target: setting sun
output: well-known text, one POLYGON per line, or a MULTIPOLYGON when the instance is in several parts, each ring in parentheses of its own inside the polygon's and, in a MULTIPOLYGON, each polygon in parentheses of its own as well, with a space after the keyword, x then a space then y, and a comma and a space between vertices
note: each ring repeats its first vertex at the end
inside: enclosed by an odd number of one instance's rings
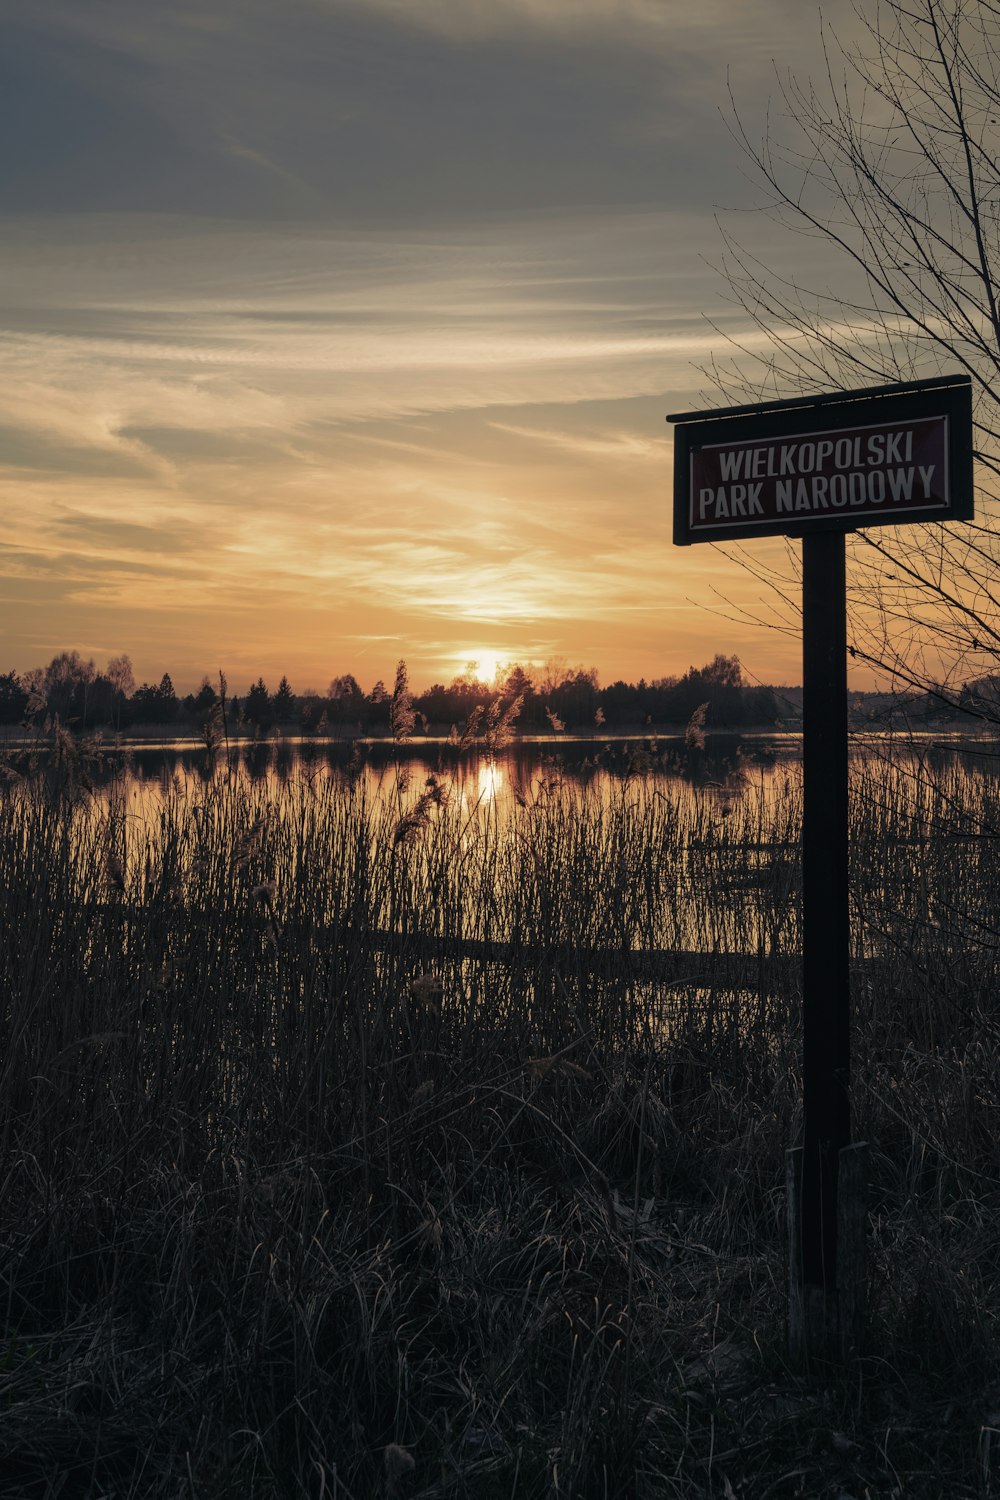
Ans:
MULTIPOLYGON (((4 67, 26 87, 5 93, 20 151, 5 186, 0 265, 8 378, 0 389, 4 529, 0 544, 0 672, 32 673, 68 649, 97 664, 128 654, 138 684, 169 679, 184 694, 224 669, 235 693, 286 677, 296 693, 350 675, 368 692, 405 662, 415 690, 462 675, 492 688, 513 663, 579 662, 606 680, 655 681, 735 648, 761 680, 794 682, 801 670, 796 638, 757 620, 758 578, 721 554, 694 558, 671 544, 672 411, 699 407, 721 324, 742 344, 754 328, 712 262, 717 203, 750 206, 720 110, 728 52, 739 61, 743 102, 763 118, 772 85, 767 16, 780 14, 781 67, 816 55, 810 6, 714 0, 706 7, 539 0, 401 5, 395 0, 234 8, 220 3, 34 0, 5 42, 4 67), (678 56, 699 87, 664 87, 678 56)), ((785 549, 775 540, 754 550, 759 567, 782 567, 785 549)), ((760 253, 768 266, 772 237, 762 222, 760 253)), ((794 274, 794 239, 780 274, 794 274)))
POLYGON ((487 685, 495 685, 498 675, 508 664, 509 659, 495 652, 483 651, 478 652, 470 651, 465 658, 469 674, 473 676, 480 682, 487 685))

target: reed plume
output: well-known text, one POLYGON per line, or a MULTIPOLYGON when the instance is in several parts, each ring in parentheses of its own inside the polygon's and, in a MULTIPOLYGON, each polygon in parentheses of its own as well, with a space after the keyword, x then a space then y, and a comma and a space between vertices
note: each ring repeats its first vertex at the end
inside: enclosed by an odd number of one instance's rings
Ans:
POLYGON ((688 751, 699 751, 705 748, 705 735, 704 728, 709 707, 707 702, 698 706, 694 711, 685 729, 684 740, 685 746, 688 751))
POLYGON ((415 724, 415 713, 412 706, 412 695, 409 688, 407 667, 405 661, 401 659, 397 666, 394 688, 390 702, 390 726, 393 739, 397 744, 411 737, 415 724))

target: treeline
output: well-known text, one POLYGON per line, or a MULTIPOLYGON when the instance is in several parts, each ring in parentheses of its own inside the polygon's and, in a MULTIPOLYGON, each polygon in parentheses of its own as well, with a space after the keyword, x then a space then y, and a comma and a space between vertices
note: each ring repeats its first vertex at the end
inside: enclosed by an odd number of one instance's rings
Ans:
POLYGON ((230 695, 224 674, 204 678, 197 692, 179 696, 167 671, 157 683, 136 683, 128 656, 112 657, 103 672, 75 651, 59 653, 45 668, 0 674, 0 724, 59 724, 74 730, 109 729, 116 732, 155 724, 223 735, 245 731, 260 734, 276 729, 321 734, 397 734, 402 711, 406 733, 447 733, 485 715, 498 703, 518 705, 515 723, 517 732, 594 732, 684 724, 703 706, 706 723, 730 726, 774 723, 782 719, 782 706, 774 689, 746 684, 738 657, 717 655, 712 662, 675 677, 629 683, 619 679, 602 689, 595 669, 544 668, 540 672, 518 665, 510 666, 493 687, 464 674, 419 694, 410 693, 405 663, 401 662, 391 689, 380 680, 366 693, 350 673, 333 678, 325 692, 296 693, 285 675, 272 692, 261 676, 241 695, 230 695))

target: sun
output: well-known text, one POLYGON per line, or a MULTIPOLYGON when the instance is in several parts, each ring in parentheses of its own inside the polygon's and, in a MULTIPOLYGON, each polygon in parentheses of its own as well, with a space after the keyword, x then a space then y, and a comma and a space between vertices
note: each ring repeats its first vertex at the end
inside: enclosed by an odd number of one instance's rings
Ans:
POLYGON ((470 650, 465 657, 470 672, 480 682, 486 685, 495 685, 498 674, 507 664, 507 658, 495 652, 490 651, 470 650))

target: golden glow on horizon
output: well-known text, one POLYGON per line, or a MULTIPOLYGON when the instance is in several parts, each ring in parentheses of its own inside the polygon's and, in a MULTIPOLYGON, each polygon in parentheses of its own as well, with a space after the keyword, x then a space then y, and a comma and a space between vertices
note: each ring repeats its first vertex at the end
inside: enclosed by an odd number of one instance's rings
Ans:
POLYGON ((127 651, 139 683, 169 673, 182 693, 222 667, 240 693, 261 675, 272 690, 283 673, 297 692, 351 672, 367 692, 405 658, 416 691, 470 670, 491 687, 504 666, 559 661, 597 668, 602 682, 669 676, 737 649, 758 680, 799 681, 798 642, 769 629, 731 623, 741 608, 759 614, 758 583, 708 547, 679 553, 670 542, 671 438, 662 414, 682 404, 693 353, 708 354, 711 334, 692 333, 688 306, 657 302, 654 337, 622 337, 622 328, 644 319, 663 244, 680 233, 676 216, 634 215, 584 227, 557 219, 468 232, 449 241, 339 240, 335 231, 293 244, 260 230, 240 235, 239 288, 210 280, 232 262, 230 236, 213 229, 175 236, 115 224, 68 249, 13 235, 0 248, 0 271, 27 305, 48 282, 60 289, 55 332, 8 335, 12 379, 0 394, 0 426, 17 435, 0 458, 7 532, 0 542, 0 634, 9 648, 0 670, 40 667, 61 650, 76 649, 99 666, 127 651), (498 341, 512 356, 497 363, 498 341))
POLYGON ((508 657, 495 652, 470 650, 462 659, 462 667, 479 682, 489 686, 495 685, 499 674, 509 663, 508 657))
MULTIPOLYGON (((738 69, 746 118, 767 107, 777 44, 783 69, 816 59, 819 36, 808 6, 705 0, 695 9, 634 0, 340 0, 286 6, 33 0, 30 24, 7 39, 11 72, 33 80, 11 103, 20 164, 6 192, 0 254, 1 431, 0 670, 28 671, 71 649, 98 665, 127 652, 139 683, 169 675, 182 693, 223 668, 240 694, 259 677, 304 692, 349 672, 367 692, 405 659, 415 691, 475 668, 490 683, 504 664, 594 666, 605 683, 675 674, 737 649, 757 680, 797 683, 802 673, 795 631, 781 632, 755 578, 707 547, 680 556, 670 544, 671 440, 664 413, 706 404, 705 375, 720 352, 766 346, 767 337, 737 314, 713 260, 718 202, 743 210, 742 165, 718 113, 727 96, 718 26, 738 69), (546 58, 573 36, 555 87, 546 58), (463 120, 462 149, 448 149, 445 127, 463 120)), ((751 248, 781 280, 796 281, 802 246, 763 227, 751 248)), ((809 250, 817 284, 834 283, 819 240, 809 250)), ((892 328, 879 317, 848 335, 881 343, 892 328)), ((755 568, 783 561, 778 544, 753 551, 755 568)), ((831 0, 830 24, 846 24, 850 0, 831 0)))
POLYGON ((494 761, 489 761, 480 765, 478 772, 478 801, 480 805, 488 805, 495 801, 503 786, 504 778, 504 769, 494 761))

